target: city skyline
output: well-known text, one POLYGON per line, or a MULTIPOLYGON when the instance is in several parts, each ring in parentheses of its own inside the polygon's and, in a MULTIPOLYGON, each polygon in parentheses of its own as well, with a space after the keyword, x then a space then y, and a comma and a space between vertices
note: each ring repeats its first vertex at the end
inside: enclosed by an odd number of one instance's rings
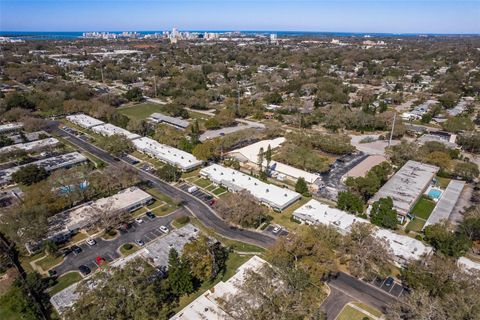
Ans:
POLYGON ((111 1, 107 0, 93 1, 52 1, 48 0, 22 1, 0 0, 0 31, 33 31, 73 32, 78 31, 165 30, 176 27, 182 30, 204 30, 281 31, 330 32, 374 33, 428 33, 451 34, 480 34, 480 2, 476 1, 363 1, 284 1, 276 2, 268 0, 254 1, 200 1, 111 1))

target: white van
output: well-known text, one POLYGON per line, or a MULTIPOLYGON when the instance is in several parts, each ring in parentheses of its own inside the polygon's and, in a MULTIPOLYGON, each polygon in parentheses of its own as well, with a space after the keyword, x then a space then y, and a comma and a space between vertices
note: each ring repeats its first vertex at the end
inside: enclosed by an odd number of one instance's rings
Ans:
POLYGON ((196 186, 192 186, 190 187, 189 187, 187 191, 190 193, 193 193, 197 191, 198 189, 198 187, 196 186))

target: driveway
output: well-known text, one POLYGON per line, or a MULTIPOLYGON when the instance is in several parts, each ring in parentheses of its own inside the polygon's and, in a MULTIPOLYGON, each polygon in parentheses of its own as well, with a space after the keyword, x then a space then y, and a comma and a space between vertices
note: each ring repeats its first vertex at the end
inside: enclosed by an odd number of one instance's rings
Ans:
POLYGON ((319 187, 318 194, 323 197, 329 199, 336 200, 338 192, 346 190, 345 184, 341 181, 343 176, 349 171, 362 161, 368 157, 368 155, 362 152, 358 152, 358 153, 350 155, 345 156, 341 158, 337 159, 328 172, 321 174, 321 179, 316 180, 319 187))
POLYGON ((132 222, 132 226, 127 232, 123 231, 118 237, 112 240, 104 240, 100 237, 94 238, 97 242, 94 246, 90 246, 84 242, 80 245, 82 252, 76 255, 73 253, 68 254, 66 258, 62 264, 53 269, 60 275, 70 271, 76 271, 80 265, 86 265, 92 270, 96 269, 95 259, 99 256, 110 262, 120 257, 120 255, 117 250, 125 243, 133 243, 137 240, 143 240, 146 244, 158 237, 164 235, 158 228, 162 225, 169 225, 175 217, 188 214, 184 209, 181 208, 166 216, 153 218, 149 218, 144 215, 142 217, 143 223, 132 222))
POLYGON ((397 301, 397 298, 393 295, 382 289, 372 284, 367 283, 347 274, 340 272, 337 277, 328 281, 331 292, 329 296, 322 304, 321 308, 327 315, 327 320, 335 320, 345 304, 351 301, 359 301, 375 308, 383 312, 385 312, 389 306, 397 301))
MULTIPOLYGON (((178 198, 184 202, 184 207, 203 223, 208 228, 212 228, 218 233, 227 238, 248 243, 265 248, 272 246, 275 242, 275 237, 265 234, 249 230, 242 230, 231 228, 231 226, 219 217, 206 203, 186 192, 160 179, 151 173, 143 171, 136 167, 128 164, 127 162, 121 161, 122 164, 126 164, 137 171, 139 176, 142 180, 147 181, 158 191, 172 198, 178 198)), ((116 161, 114 157, 103 150, 88 142, 84 141, 73 135, 58 128, 59 122, 54 122, 52 126, 54 131, 70 142, 78 148, 88 152, 105 162, 115 167, 119 165, 120 161, 116 161)))

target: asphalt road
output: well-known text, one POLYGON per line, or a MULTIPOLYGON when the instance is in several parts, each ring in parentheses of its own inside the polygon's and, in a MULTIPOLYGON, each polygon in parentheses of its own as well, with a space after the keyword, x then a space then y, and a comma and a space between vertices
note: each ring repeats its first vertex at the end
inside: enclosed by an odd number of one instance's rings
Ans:
MULTIPOLYGON (((160 192, 170 197, 179 197, 184 203, 184 207, 202 222, 206 227, 214 229, 217 233, 227 238, 244 242, 259 246, 265 248, 272 246, 276 242, 276 237, 253 231, 234 228, 219 217, 216 214, 209 206, 199 199, 182 190, 163 181, 153 175, 123 161, 124 165, 128 165, 135 169, 143 180, 148 181, 160 192)), ((53 131, 60 135, 74 145, 90 153, 105 162, 115 166, 119 166, 119 161, 109 154, 88 142, 84 141, 73 135, 64 131, 57 127, 53 131)))
POLYGON ((96 269, 95 259, 99 256, 110 262, 120 257, 120 255, 117 250, 124 244, 129 243, 135 243, 136 240, 141 240, 147 243, 165 234, 158 229, 162 225, 169 225, 175 217, 185 214, 184 209, 180 209, 166 216, 153 218, 153 219, 146 217, 145 215, 141 217, 143 221, 142 223, 133 222, 130 228, 126 232, 122 231, 118 237, 112 240, 104 240, 98 237, 93 239, 97 242, 94 246, 90 246, 84 242, 78 247, 82 248, 82 252, 78 254, 70 253, 61 265, 53 269, 60 275, 70 271, 77 271, 80 265, 86 265, 92 270, 96 269))
POLYGON ((329 297, 324 302, 322 305, 322 309, 326 312, 328 320, 335 319, 342 309, 344 305, 350 301, 360 301, 369 305, 383 312, 387 310, 388 306, 396 301, 395 297, 376 287, 349 275, 344 273, 339 273, 338 277, 329 281, 328 284, 331 290, 329 297))
MULTIPOLYGON (((141 178, 152 183, 159 192, 171 197, 178 197, 184 201, 184 208, 200 220, 206 227, 211 228, 216 232, 224 237, 256 245, 265 248, 272 246, 276 242, 276 237, 258 232, 233 228, 227 223, 217 216, 216 214, 207 204, 186 192, 161 180, 155 176, 136 167, 131 166, 137 170, 141 178)), ((330 281, 329 285, 334 295, 322 304, 322 308, 331 314, 340 312, 339 307, 339 300, 349 302, 349 299, 361 301, 383 311, 387 308, 389 304, 395 301, 395 298, 382 290, 341 272, 338 277, 330 281)), ((76 137, 58 128, 58 122, 57 127, 53 130, 74 145, 92 154, 105 162, 118 167, 119 161, 106 152, 91 144, 76 137)), ((91 257, 95 258, 97 253, 93 253, 91 257)), ((329 316, 329 320, 335 317, 329 316)), ((74 268, 78 268, 78 264, 74 268)))

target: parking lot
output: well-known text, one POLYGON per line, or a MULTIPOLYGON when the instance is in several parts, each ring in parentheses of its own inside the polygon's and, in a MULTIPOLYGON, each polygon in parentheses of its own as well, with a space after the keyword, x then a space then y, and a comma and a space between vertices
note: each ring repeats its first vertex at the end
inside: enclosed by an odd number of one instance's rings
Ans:
POLYGON ((278 232, 274 232, 275 227, 278 227, 275 225, 270 225, 265 229, 265 233, 266 232, 275 236, 286 236, 290 233, 287 230, 280 226, 277 226, 281 228, 280 229, 278 232))
MULTIPOLYGON (((213 197, 213 196, 202 190, 198 187, 198 190, 197 190, 192 193, 189 192, 191 194, 197 198, 208 204, 212 201, 213 197)), ((178 186, 178 187, 184 191, 188 193, 188 189, 193 185, 190 185, 186 183, 183 183, 178 186)))
POLYGON ((77 254, 73 252, 68 253, 63 263, 53 269, 60 275, 70 271, 77 271, 79 266, 84 265, 88 267, 93 271, 97 268, 96 262, 96 258, 100 257, 110 262, 120 257, 118 250, 124 243, 134 243, 138 240, 142 240, 146 244, 165 234, 158 228, 163 225, 167 226, 171 229, 170 225, 174 218, 180 215, 187 215, 188 213, 182 209, 180 209, 167 216, 151 218, 144 215, 139 218, 143 219, 140 223, 136 221, 131 222, 129 228, 124 230, 119 230, 120 235, 112 240, 104 240, 99 237, 95 237, 96 244, 91 246, 84 242, 78 245, 83 251, 77 254))
POLYGON ((329 199, 336 200, 337 195, 339 191, 344 191, 346 188, 344 184, 341 180, 344 175, 363 160, 369 156, 363 152, 359 152, 354 154, 344 156, 338 159, 332 164, 330 169, 328 172, 321 174, 321 179, 317 179, 319 187, 318 194, 323 197, 329 199))
POLYGON ((395 281, 392 285, 388 286, 385 284, 386 280, 386 279, 377 278, 371 283, 375 286, 379 288, 393 296, 398 297, 399 297, 403 294, 407 293, 407 289, 401 284, 395 281))

